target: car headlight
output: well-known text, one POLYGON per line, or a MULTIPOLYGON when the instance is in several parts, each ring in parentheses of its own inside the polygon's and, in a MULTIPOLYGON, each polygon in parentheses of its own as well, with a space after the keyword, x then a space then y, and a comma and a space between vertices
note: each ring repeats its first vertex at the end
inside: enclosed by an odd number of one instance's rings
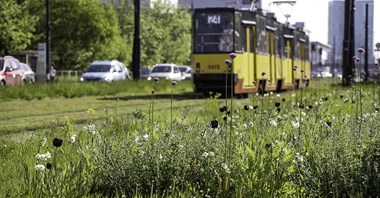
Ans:
POLYGON ((107 75, 106 77, 105 75, 104 81, 109 82, 111 82, 113 80, 112 76, 107 75))

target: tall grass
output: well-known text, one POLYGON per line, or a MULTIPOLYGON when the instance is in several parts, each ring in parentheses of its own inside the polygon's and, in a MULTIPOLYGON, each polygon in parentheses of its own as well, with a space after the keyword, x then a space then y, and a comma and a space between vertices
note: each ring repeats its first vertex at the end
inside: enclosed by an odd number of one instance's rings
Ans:
MULTIPOLYGON (((123 93, 138 95, 149 94, 151 90, 151 82, 147 80, 134 81, 130 80, 109 83, 105 82, 81 82, 69 80, 61 80, 56 83, 44 83, 26 84, 21 86, 7 87, 1 90, 0 95, 0 100, 3 101, 16 100, 14 99, 28 100, 48 98, 57 98, 61 97, 68 98, 73 98, 87 96, 100 96, 115 95, 123 93)), ((186 91, 191 91, 191 81, 183 81, 176 89, 183 92, 186 91)), ((163 85, 156 88, 156 91, 166 92, 170 92, 171 88, 170 83, 164 83, 168 80, 164 80, 163 85)))
POLYGON ((225 101, 214 98, 207 101, 202 108, 190 109, 185 108, 173 110, 168 103, 168 109, 161 111, 155 110, 155 134, 149 134, 149 123, 145 122, 140 110, 131 116, 109 116, 104 120, 96 121, 90 119, 84 126, 79 126, 67 119, 65 126, 53 126, 49 132, 20 143, 5 141, 0 143, 0 162, 4 174, 0 175, 0 197, 108 197, 206 197, 377 197, 380 193, 380 136, 379 111, 374 104, 370 85, 363 85, 363 117, 360 135, 358 131, 359 124, 356 120, 354 104, 347 101, 352 91, 333 86, 319 86, 317 94, 312 80, 309 88, 304 90, 303 101, 308 101, 308 108, 300 109, 298 104, 293 102, 289 93, 282 93, 281 111, 277 111, 273 98, 267 95, 260 114, 253 109, 244 109, 243 104, 251 100, 234 100, 233 137, 231 145, 226 145, 225 141, 230 135, 229 131, 221 130, 221 125, 210 125, 210 119, 223 120, 224 113, 218 112, 217 106, 225 101), (52 154, 51 158, 36 162, 36 153, 44 154, 48 151, 52 154), (62 147, 54 148, 52 142, 54 138, 63 139, 62 147), (232 146, 228 164, 225 157, 226 146, 232 146), (302 118, 302 130, 291 123, 302 118), (47 141, 44 146, 40 146, 40 140, 46 137, 47 141), (46 169, 36 168, 37 163, 44 165, 46 169), (182 119, 171 119, 171 112, 176 116, 182 119), (53 168, 47 169, 47 163, 51 163, 53 168))

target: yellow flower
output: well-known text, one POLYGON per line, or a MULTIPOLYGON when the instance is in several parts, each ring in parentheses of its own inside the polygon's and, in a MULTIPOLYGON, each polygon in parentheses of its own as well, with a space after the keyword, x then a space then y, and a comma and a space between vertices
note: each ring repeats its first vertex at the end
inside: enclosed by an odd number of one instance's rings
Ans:
POLYGON ((88 114, 94 114, 95 112, 95 110, 91 108, 90 108, 85 112, 88 114))

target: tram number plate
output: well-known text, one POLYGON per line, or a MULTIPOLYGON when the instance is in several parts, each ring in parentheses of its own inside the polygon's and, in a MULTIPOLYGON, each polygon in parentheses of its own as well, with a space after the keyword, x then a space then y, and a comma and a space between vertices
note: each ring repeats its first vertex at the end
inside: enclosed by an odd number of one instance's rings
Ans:
POLYGON ((216 70, 220 69, 220 66, 217 64, 210 64, 209 66, 208 64, 208 69, 212 70, 216 70))

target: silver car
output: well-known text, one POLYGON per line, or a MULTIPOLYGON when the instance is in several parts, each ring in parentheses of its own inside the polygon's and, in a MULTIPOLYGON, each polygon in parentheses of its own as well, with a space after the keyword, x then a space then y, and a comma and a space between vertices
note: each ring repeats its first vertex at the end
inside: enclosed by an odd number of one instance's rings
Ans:
POLYGON ((192 79, 192 68, 189 66, 178 66, 181 72, 182 72, 183 78, 184 80, 188 80, 192 79))
POLYGON ((35 82, 35 73, 31 68, 30 66, 25 63, 20 63, 20 66, 21 68, 24 72, 23 78, 22 79, 24 83, 28 83, 31 84, 35 82))
POLYGON ((95 61, 89 65, 89 66, 84 72, 80 79, 82 81, 102 81, 109 82, 125 80, 127 75, 126 76, 125 66, 124 64, 116 60, 112 60, 114 61, 95 61))
POLYGON ((179 69, 177 65, 173 64, 166 63, 162 63, 162 64, 155 64, 150 72, 149 77, 155 78, 153 77, 163 78, 171 80, 175 80, 179 81, 183 79, 182 74, 179 69))

